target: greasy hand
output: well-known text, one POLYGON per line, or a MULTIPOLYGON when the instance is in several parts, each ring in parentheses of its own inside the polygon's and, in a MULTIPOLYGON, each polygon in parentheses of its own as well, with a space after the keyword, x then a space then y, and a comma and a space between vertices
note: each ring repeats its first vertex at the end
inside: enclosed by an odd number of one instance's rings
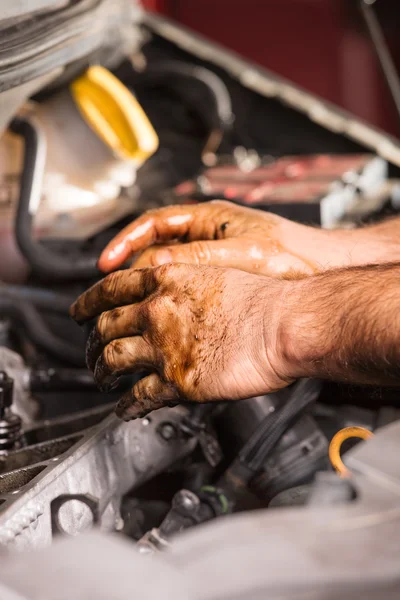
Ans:
POLYGON ((132 255, 142 252, 133 265, 136 269, 173 262, 238 268, 253 273, 275 275, 281 275, 293 271, 311 274, 317 269, 313 261, 308 259, 306 249, 308 238, 313 235, 313 230, 264 211, 238 206, 226 201, 214 201, 202 204, 185 206, 174 206, 148 211, 122 231, 104 250, 99 260, 98 267, 106 273, 119 267, 132 255))
POLYGON ((88 341, 87 354, 88 367, 94 371, 97 384, 108 389, 119 375, 139 371, 151 372, 118 402, 116 413, 124 419, 140 417, 150 411, 184 399, 200 402, 214 400, 240 399, 259 395, 284 387, 290 383, 282 368, 277 337, 280 306, 290 282, 252 275, 238 270, 176 264, 151 269, 118 271, 108 276, 81 295, 71 308, 71 316, 80 323, 98 317, 97 324, 88 341))

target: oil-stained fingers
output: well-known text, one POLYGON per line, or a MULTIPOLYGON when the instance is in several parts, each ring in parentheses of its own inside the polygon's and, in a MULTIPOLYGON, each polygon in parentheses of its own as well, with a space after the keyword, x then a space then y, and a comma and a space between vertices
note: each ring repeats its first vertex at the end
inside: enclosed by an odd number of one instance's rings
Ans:
POLYGON ((206 239, 214 239, 216 230, 225 222, 231 212, 237 210, 236 206, 224 201, 213 201, 213 202, 194 205, 179 206, 179 205, 160 208, 144 214, 119 233, 107 246, 102 253, 98 262, 99 267, 103 272, 108 272, 121 266, 130 256, 155 244, 166 243, 176 239, 188 238, 193 240, 206 239))
POLYGON ((222 241, 210 241, 206 240, 196 241, 190 243, 159 247, 154 246, 144 251, 132 265, 133 269, 140 269, 148 267, 155 267, 170 263, 178 263, 215 266, 224 267, 240 267, 243 260, 243 250, 234 238, 222 241))
POLYGON ((152 374, 138 381, 133 388, 122 396, 115 409, 117 416, 125 420, 129 420, 142 417, 154 410, 177 403, 179 399, 176 389, 170 384, 163 382, 157 374, 152 374))
POLYGON ((142 336, 135 336, 114 340, 107 345, 98 359, 95 366, 94 373, 94 378, 99 388, 107 392, 113 386, 120 375, 146 370, 154 371, 161 366, 161 361, 154 347, 149 344, 142 336))
POLYGON ((194 217, 196 206, 189 205, 187 206, 171 206, 149 211, 144 214, 122 230, 106 247, 103 251, 98 262, 98 266, 103 272, 108 272, 121 266, 131 255, 144 249, 155 243, 172 240, 186 235, 194 217))
POLYGON ((109 275, 99 282, 94 285, 81 295, 70 308, 70 316, 80 324, 96 317, 105 311, 112 309, 116 307, 133 303, 143 299, 153 292, 157 284, 153 272, 149 269, 144 271, 128 269, 123 271, 118 271, 109 275))
POLYGON ((102 313, 99 317, 89 336, 86 347, 86 363, 88 368, 93 371, 96 363, 104 348, 108 343, 115 339, 129 337, 139 335, 145 330, 147 322, 146 312, 143 308, 143 303, 140 303, 116 308, 102 313))

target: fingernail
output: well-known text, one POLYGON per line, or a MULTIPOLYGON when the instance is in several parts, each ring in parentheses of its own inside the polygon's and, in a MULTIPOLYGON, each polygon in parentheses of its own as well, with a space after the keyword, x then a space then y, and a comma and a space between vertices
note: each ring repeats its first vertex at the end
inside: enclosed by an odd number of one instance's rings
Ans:
POLYGON ((123 396, 120 401, 116 404, 115 408, 115 412, 116 416, 125 421, 135 420, 136 419, 145 417, 150 411, 141 409, 132 405, 131 401, 127 400, 123 396))
POLYGON ((86 364, 89 370, 93 371, 95 369, 96 363, 101 353, 102 347, 103 347, 97 333, 96 326, 93 326, 91 331, 88 337, 86 345, 86 364))
POLYGON ((102 392, 109 393, 118 382, 118 375, 115 373, 110 373, 110 369, 108 367, 105 363, 102 354, 98 359, 94 371, 94 378, 98 388, 102 392))
POLYGON ((116 415, 123 420, 123 421, 128 422, 132 420, 140 419, 146 417, 150 411, 147 410, 143 411, 138 411, 135 415, 134 411, 128 409, 126 412, 116 411, 116 415), (131 413, 133 412, 134 414, 131 413))
POLYGON ((119 382, 119 378, 117 378, 114 376, 108 376, 104 378, 102 382, 98 384, 98 388, 101 392, 108 393, 114 390, 117 386, 119 382))
POLYGON ((169 263, 173 262, 172 261, 172 255, 170 251, 166 249, 162 249, 158 251, 157 251, 155 255, 155 261, 157 265, 161 265, 169 263))
POLYGON ((128 418, 128 410, 127 410, 132 404, 132 399, 131 399, 129 394, 124 394, 119 400, 116 405, 115 408, 115 412, 118 417, 122 419, 128 418))
POLYGON ((84 325, 85 321, 85 319, 81 319, 77 318, 77 302, 74 302, 71 306, 69 310, 69 315, 71 319, 72 319, 80 326, 84 325))

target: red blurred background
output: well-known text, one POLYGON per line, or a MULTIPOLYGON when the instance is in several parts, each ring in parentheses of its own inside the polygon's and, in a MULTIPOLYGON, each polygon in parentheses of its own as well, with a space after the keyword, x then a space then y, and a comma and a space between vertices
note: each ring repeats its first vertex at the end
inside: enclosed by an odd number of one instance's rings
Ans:
MULTIPOLYGON (((341 106, 371 123, 395 135, 399 135, 398 119, 374 53, 372 44, 367 36, 358 12, 351 10, 352 0, 143 0, 144 7, 164 14, 192 29, 232 49, 251 60, 287 78, 310 91, 341 106)), ((400 58, 400 37, 397 30, 400 25, 400 13, 397 0, 391 3, 386 0, 385 13, 381 14, 386 36, 395 58, 400 58)))

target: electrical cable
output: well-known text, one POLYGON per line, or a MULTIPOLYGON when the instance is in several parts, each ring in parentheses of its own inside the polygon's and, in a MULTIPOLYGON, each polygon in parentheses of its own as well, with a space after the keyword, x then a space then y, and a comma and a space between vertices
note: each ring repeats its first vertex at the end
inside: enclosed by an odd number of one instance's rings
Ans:
POLYGON ((58 280, 88 279, 101 275, 96 265, 96 259, 91 257, 69 259, 63 256, 48 251, 33 238, 32 228, 34 216, 40 203, 42 185, 46 154, 46 144, 38 128, 29 120, 15 117, 11 123, 11 130, 24 139, 25 144, 24 149, 23 168, 21 178, 19 199, 15 221, 15 233, 18 246, 21 252, 33 270, 43 277, 58 280))
MULTIPOLYGON (((203 161, 206 160, 208 155, 216 152, 222 140, 224 133, 231 128, 234 120, 231 98, 228 89, 222 79, 210 70, 198 65, 189 64, 179 61, 170 60, 166 61, 164 60, 155 67, 152 67, 139 75, 139 81, 145 84, 164 83, 173 88, 173 77, 191 79, 202 84, 208 91, 214 105, 214 110, 204 110, 202 105, 200 115, 210 131, 202 153, 203 161)), ((189 103, 194 104, 193 97, 189 97, 190 88, 183 87, 179 89, 181 94, 189 103)))
POLYGON ((386 42, 384 36, 382 29, 372 6, 376 0, 360 0, 360 9, 371 40, 372 42, 389 90, 399 117, 400 115, 400 78, 386 42))

